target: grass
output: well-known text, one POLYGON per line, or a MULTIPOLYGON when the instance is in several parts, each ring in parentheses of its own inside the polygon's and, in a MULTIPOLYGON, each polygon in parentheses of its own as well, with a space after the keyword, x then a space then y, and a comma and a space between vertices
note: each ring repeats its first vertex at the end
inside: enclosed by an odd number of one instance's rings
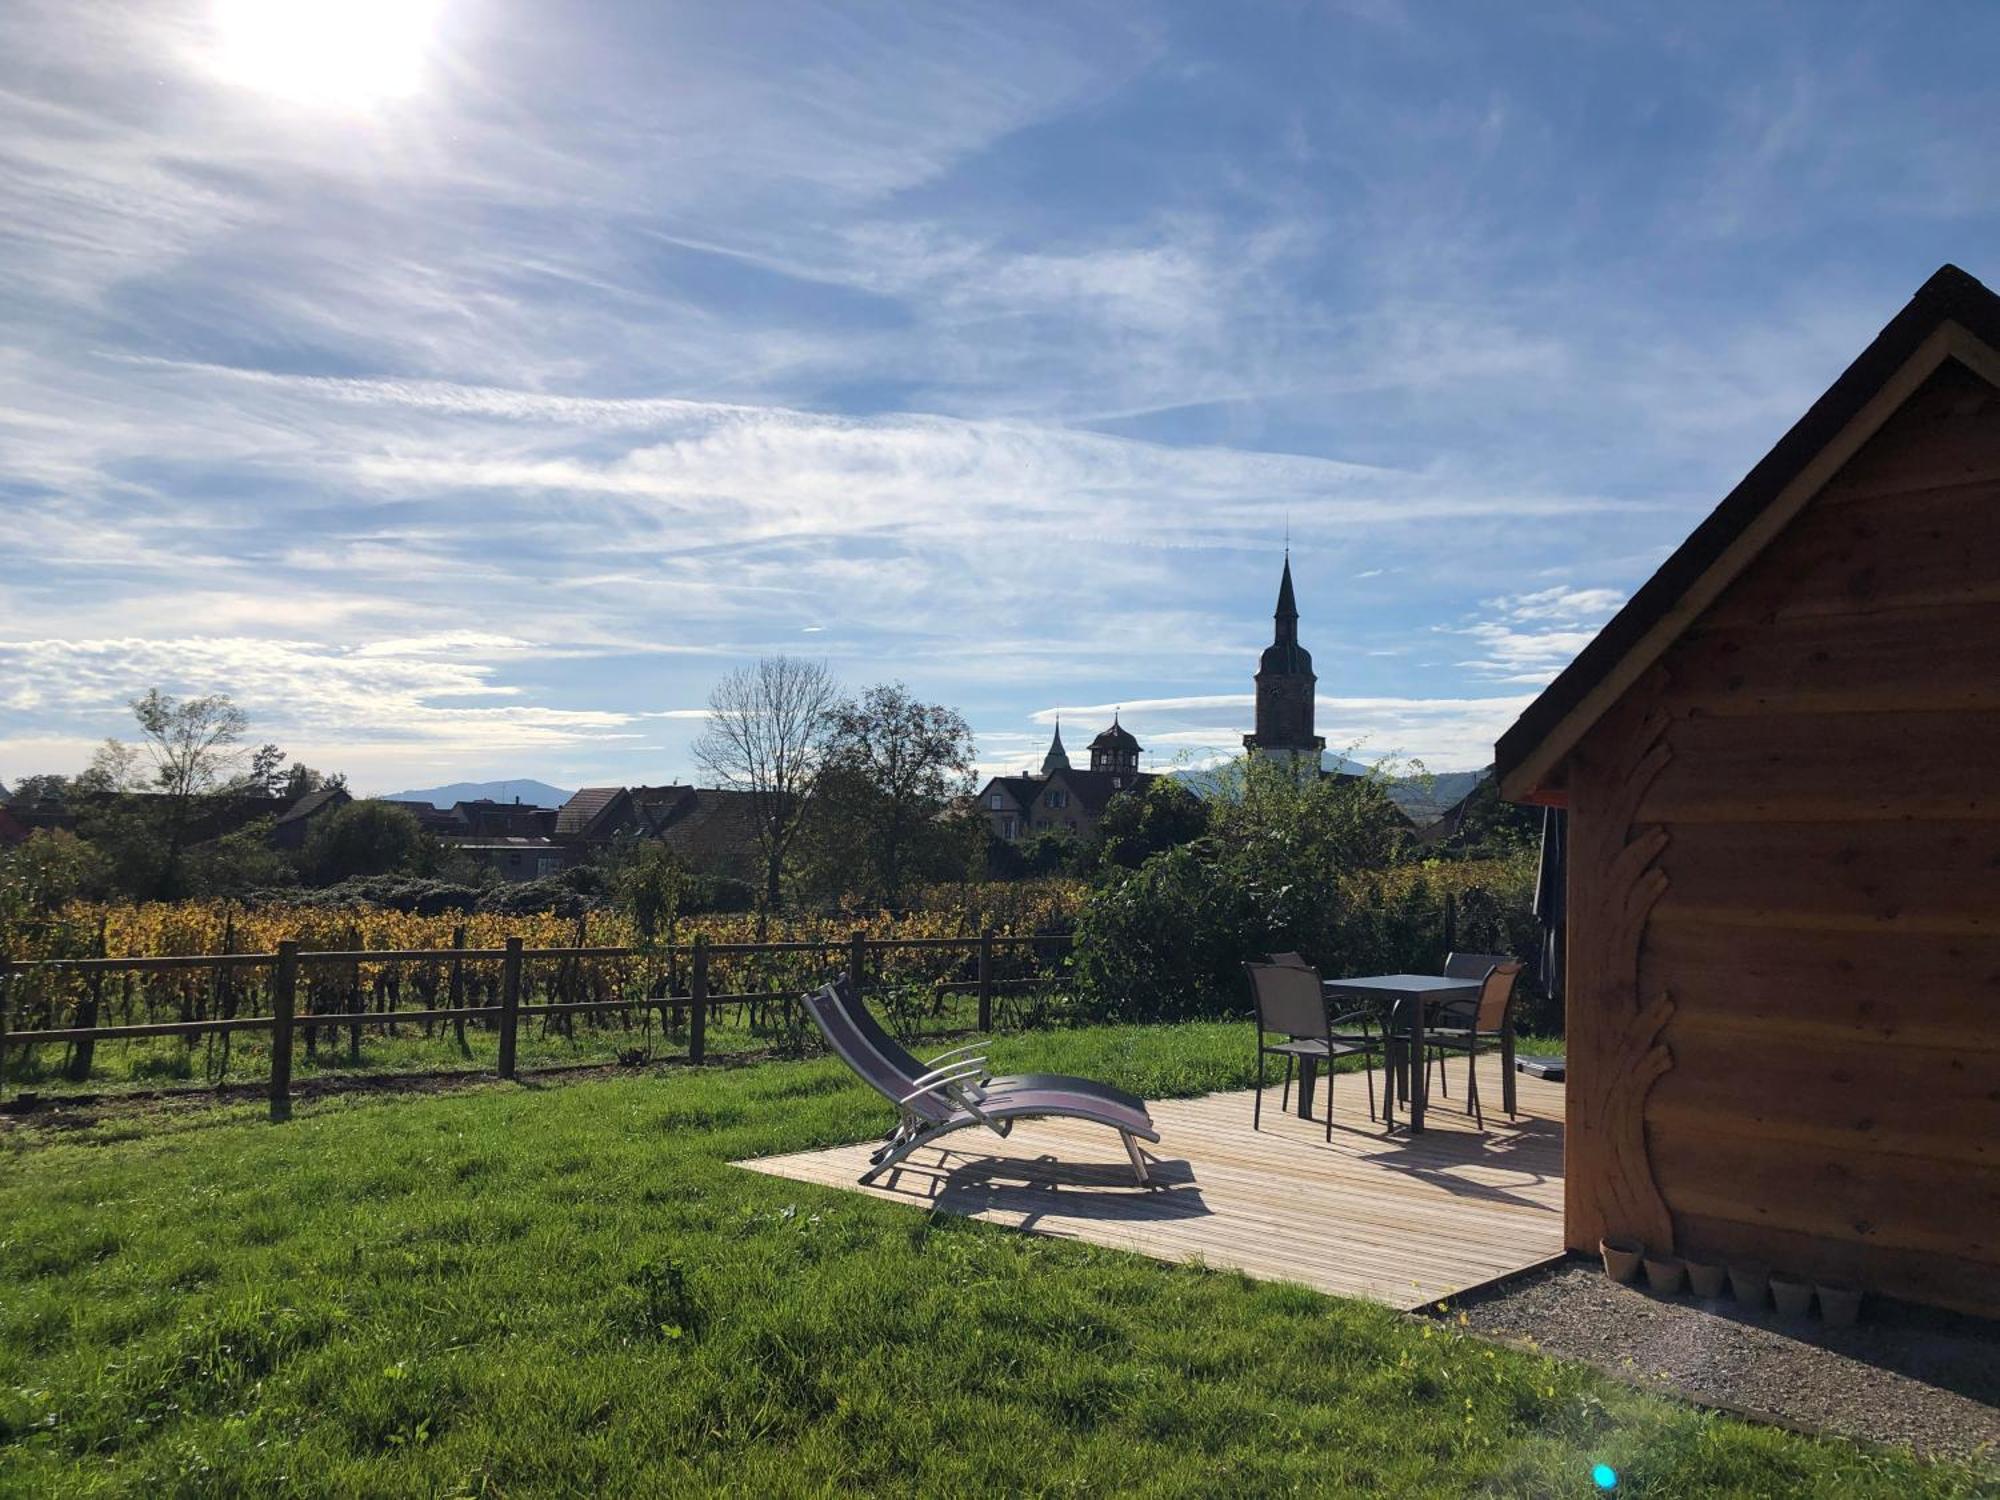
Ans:
MULTIPOLYGON (((495 1085, 445 1096, 316 1102, 282 1127, 223 1110, 173 1118, 140 1139, 117 1139, 118 1124, 59 1140, 15 1133, 0 1176, 0 1494, 405 1495, 1128 1493, 1591 1494, 1590 1464, 1617 1465, 1624 1495, 1961 1495, 1979 1492, 1972 1471, 1743 1424, 1365 1304, 995 1228, 737 1170, 732 1159, 861 1139, 885 1126, 883 1107, 823 1059, 694 1074, 677 1068, 550 1088, 495 1085)), ((1157 1096, 1241 1085, 1248 1071, 1240 1025, 1046 1032, 997 1044, 995 1064, 1089 1072, 1157 1096)))

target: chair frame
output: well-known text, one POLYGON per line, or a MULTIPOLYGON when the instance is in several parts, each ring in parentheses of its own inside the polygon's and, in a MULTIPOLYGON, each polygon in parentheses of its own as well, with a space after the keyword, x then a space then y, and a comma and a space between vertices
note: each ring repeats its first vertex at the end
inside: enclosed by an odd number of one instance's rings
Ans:
POLYGON ((915 1151, 955 1131, 980 1126, 1006 1138, 1017 1119, 1070 1116, 1117 1129, 1140 1187, 1151 1186, 1149 1171, 1137 1141, 1159 1142, 1160 1136, 1142 1102, 1135 1107, 1101 1093, 1077 1092, 1088 1080, 1061 1080, 1077 1087, 987 1087, 981 1082, 987 1075, 984 1056, 961 1056, 912 1077, 903 1064, 879 1051, 851 1013, 842 980, 805 995, 801 1001, 833 1052, 861 1079, 896 1106, 899 1121, 870 1156, 870 1167, 858 1180, 868 1186, 915 1151))
MULTIPOLYGON (((1246 977, 1251 993, 1255 1031, 1257 1079, 1253 1095, 1253 1131, 1261 1129, 1261 1100, 1266 1087, 1266 1058, 1273 1055, 1285 1057, 1284 1087, 1281 1096, 1281 1110, 1288 1108, 1293 1067, 1302 1058, 1325 1063, 1327 1105, 1325 1140, 1331 1141, 1333 1122, 1334 1062, 1341 1057, 1387 1055, 1382 1041, 1367 1030, 1377 1018, 1366 1009, 1335 1016, 1327 1004, 1319 973, 1301 962, 1244 963, 1246 977), (1308 975, 1317 1008, 1317 1026, 1300 1024, 1314 1019, 1308 1007, 1289 1014, 1270 1015, 1273 1000, 1260 983, 1260 975, 1289 975, 1308 975), (1342 1031, 1336 1029, 1358 1021, 1360 1030, 1342 1031), (1288 1039, 1276 1044, 1266 1039, 1275 1034, 1288 1039)), ((1371 1121, 1377 1118, 1372 1070, 1365 1066, 1371 1121)))
POLYGON ((1475 1002, 1460 1001, 1440 1008, 1440 1023, 1448 1019, 1447 1013, 1455 1010, 1461 1014, 1468 1003, 1472 1008, 1466 1027, 1442 1025, 1427 1030, 1426 1040, 1438 1056, 1441 1078, 1444 1073, 1443 1052, 1463 1051, 1468 1057, 1467 1112, 1473 1116, 1479 1128, 1484 1129, 1483 1110, 1478 1091, 1476 1066, 1481 1039, 1504 1038, 1510 1027, 1518 980, 1526 965, 1510 957, 1492 963, 1481 979, 1481 993, 1475 1002), (1498 1007, 1498 1017, 1488 1015, 1489 1006, 1498 1007))

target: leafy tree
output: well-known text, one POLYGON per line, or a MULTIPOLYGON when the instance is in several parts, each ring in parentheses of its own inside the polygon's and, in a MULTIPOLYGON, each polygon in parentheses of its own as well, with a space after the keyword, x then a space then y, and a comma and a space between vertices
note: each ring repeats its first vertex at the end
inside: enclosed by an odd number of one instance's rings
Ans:
POLYGON ((44 917, 56 914, 68 901, 102 888, 106 873, 102 856, 88 843, 65 829, 37 829, 22 843, 10 849, 0 849, 0 911, 21 916, 44 917))
POLYGON ((1077 834, 1066 829, 1046 829, 1020 841, 1018 845, 1023 875, 1030 878, 1080 874, 1090 865, 1091 849, 1077 834))
POLYGON ((1135 869, 1152 855, 1202 838, 1208 828, 1208 808, 1179 778, 1162 776, 1146 785, 1143 790, 1122 792, 1110 800, 1095 832, 1100 862, 1135 869))
POLYGON ((136 745, 108 739, 76 782, 78 789, 101 796, 118 796, 117 805, 102 809, 89 831, 93 841, 113 846, 105 850, 134 892, 169 899, 185 893, 184 854, 208 801, 228 786, 242 759, 236 747, 247 727, 247 715, 224 694, 181 700, 153 689, 130 703, 141 737, 136 745), (143 788, 154 793, 141 806, 119 795, 143 788))
POLYGON ((58 774, 39 773, 22 777, 15 782, 8 800, 17 806, 30 806, 47 803, 52 804, 64 804, 71 785, 71 779, 58 774))
POLYGON ((350 878, 398 873, 431 874, 417 867, 425 851, 425 839, 418 821, 408 810, 380 801, 353 801, 318 819, 307 838, 301 862, 308 877, 322 884, 350 878))
POLYGON ((1405 846, 1402 824, 1378 779, 1296 775, 1282 765, 1254 758, 1236 763, 1218 778, 1218 794, 1208 808, 1208 831, 1198 839, 1147 856, 1134 871, 1110 863, 1079 927, 1075 962, 1086 995, 1100 1012, 1136 1020, 1199 1014, 1240 1014, 1246 1004, 1240 964, 1272 950, 1296 950, 1336 968, 1364 919, 1351 910, 1349 877, 1393 862, 1405 846))
POLYGON ((611 859, 610 886, 616 906, 630 917, 642 941, 649 943, 663 935, 668 943, 691 884, 687 868, 677 853, 658 839, 635 839, 620 846, 611 859))
POLYGON ((844 894, 858 892, 892 907, 899 904, 908 885, 940 877, 951 864, 962 870, 966 862, 964 831, 947 820, 954 801, 970 791, 973 744, 969 725, 954 709, 915 700, 901 683, 872 686, 861 698, 841 703, 832 713, 826 763, 815 819, 823 858, 845 868, 844 894))
POLYGON ((299 876, 289 858, 270 846, 271 818, 261 816, 214 839, 192 846, 186 855, 185 886, 189 894, 197 896, 241 896, 251 892, 295 885, 299 876))
POLYGON ((711 692, 708 724, 693 746, 695 757, 723 787, 744 791, 751 797, 759 851, 764 870, 766 907, 779 906, 788 857, 815 795, 828 747, 840 689, 825 664, 777 655, 731 673, 711 692))

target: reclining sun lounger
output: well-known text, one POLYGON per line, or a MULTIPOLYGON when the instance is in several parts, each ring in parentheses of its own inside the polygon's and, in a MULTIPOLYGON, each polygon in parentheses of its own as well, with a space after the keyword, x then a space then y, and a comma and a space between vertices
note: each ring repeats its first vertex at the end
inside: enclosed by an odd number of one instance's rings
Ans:
MULTIPOLYGON (((836 1002, 876 1052, 896 1070, 913 1079, 930 1073, 953 1059, 986 1045, 984 1039, 950 1049, 922 1063, 885 1029, 843 977, 829 986, 836 1002)), ((976 1078, 979 1086, 990 1091, 1039 1089, 1105 1099, 1144 1114, 1146 1110, 1145 1100, 1107 1084, 1068 1075, 1042 1073, 994 1076, 982 1073, 976 1078)))
MULTIPOLYGON (((877 1049, 843 1000, 835 984, 804 996, 804 1005, 832 1049, 863 1080, 898 1107, 899 1123, 871 1157, 871 1167, 859 1179, 865 1186, 914 1151, 954 1131, 982 1125, 1005 1137, 1019 1118, 1068 1117, 1100 1123, 1119 1131, 1140 1186, 1148 1184, 1148 1173, 1137 1139, 1157 1143, 1160 1138, 1140 1100, 1128 1103, 1101 1093, 1082 1093, 1071 1087, 991 1087, 980 1082, 985 1059, 967 1058, 913 1075, 877 1049)), ((1086 1084, 1086 1080, 1058 1080, 1065 1084, 1086 1084)))

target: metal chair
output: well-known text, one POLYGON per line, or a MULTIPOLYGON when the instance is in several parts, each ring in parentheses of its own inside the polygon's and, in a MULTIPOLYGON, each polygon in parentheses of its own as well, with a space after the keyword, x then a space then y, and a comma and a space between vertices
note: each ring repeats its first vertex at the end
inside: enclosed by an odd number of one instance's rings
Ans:
POLYGON ((1444 1073, 1441 1054, 1445 1051, 1464 1051, 1468 1057, 1467 1106, 1479 1126, 1483 1130, 1483 1115, 1478 1094, 1476 1063, 1481 1039, 1498 1041, 1507 1031, 1517 980, 1524 966, 1517 960, 1502 959, 1490 965, 1482 979, 1480 994, 1475 1002, 1452 1002, 1440 1007, 1437 1026, 1426 1030, 1426 1039, 1440 1054, 1440 1074, 1444 1073))
MULTIPOLYGON (((1300 1058, 1326 1063, 1326 1138, 1330 1143, 1333 1119, 1333 1060, 1350 1055, 1371 1056, 1381 1051, 1381 1041, 1367 1034, 1370 1013, 1358 1012, 1331 1017, 1317 970, 1288 964, 1245 964, 1255 1012, 1258 1074, 1253 1106, 1253 1130, 1261 1130, 1261 1101, 1265 1086, 1265 1058, 1271 1054, 1285 1057, 1285 1089, 1281 1108, 1288 1104, 1292 1069, 1300 1058), (1361 1030, 1337 1033, 1335 1027, 1359 1021, 1361 1030), (1268 1040, 1272 1034, 1286 1038, 1279 1043, 1268 1040)), ((1372 1072, 1367 1072, 1370 1119, 1376 1118, 1372 1072)))
MULTIPOLYGON (((1448 954, 1442 972, 1444 977, 1482 981, 1495 966, 1515 962, 1511 955, 1497 954, 1463 953, 1454 951, 1448 954)), ((1437 1063, 1439 1088, 1441 1096, 1448 1097, 1448 1085, 1442 1048, 1433 1048, 1425 1058, 1426 1081, 1428 1085, 1432 1063, 1437 1063)), ((1448 1002, 1443 1011, 1449 1012, 1466 1008, 1467 1002, 1448 1002)))

